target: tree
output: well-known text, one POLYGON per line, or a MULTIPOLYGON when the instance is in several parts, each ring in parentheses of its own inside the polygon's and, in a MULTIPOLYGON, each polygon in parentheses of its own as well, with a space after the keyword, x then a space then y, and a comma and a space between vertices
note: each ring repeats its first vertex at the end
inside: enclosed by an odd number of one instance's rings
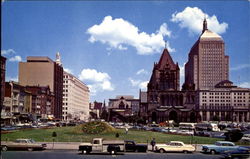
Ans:
POLYGON ((233 130, 229 130, 229 131, 223 134, 226 136, 225 140, 228 141, 236 142, 240 140, 242 138, 243 134, 241 131, 242 130, 236 129, 231 129, 233 130))

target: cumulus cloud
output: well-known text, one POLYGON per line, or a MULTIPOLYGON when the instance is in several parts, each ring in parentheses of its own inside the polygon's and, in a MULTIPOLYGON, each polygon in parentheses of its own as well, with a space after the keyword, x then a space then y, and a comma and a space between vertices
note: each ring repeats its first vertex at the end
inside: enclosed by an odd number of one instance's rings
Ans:
POLYGON ((12 49, 8 49, 6 50, 1 50, 1 54, 4 55, 8 55, 17 53, 12 49))
POLYGON ((240 65, 239 65, 235 67, 230 68, 231 71, 236 71, 247 68, 250 68, 250 64, 242 64, 240 65))
POLYGON ((139 87, 141 89, 147 89, 147 87, 148 81, 135 80, 131 78, 128 79, 133 87, 139 87))
MULTIPOLYGON (((131 46, 135 48, 136 49, 138 54, 143 55, 147 55, 157 53, 159 53, 164 46, 165 45, 164 38, 164 37, 168 36, 169 37, 171 36, 171 32, 168 28, 166 23, 163 23, 158 30, 154 33, 149 34, 145 32, 141 32, 136 26, 129 22, 121 18, 114 19, 110 16, 106 16, 100 24, 93 25, 92 27, 88 28, 87 33, 91 35, 90 36, 89 41, 92 43, 99 41, 104 44, 107 44, 109 49, 114 48, 114 49, 123 50, 128 50, 127 46, 131 46)), ((171 49, 169 42, 167 42, 167 47, 170 52, 174 52, 176 50, 172 48, 171 49)))
POLYGON ((68 68, 63 68, 65 72, 72 74, 73 74, 73 70, 68 68))
POLYGON ((136 72, 137 75, 144 74, 148 74, 148 70, 147 72, 145 69, 141 69, 136 72))
POLYGON ((239 87, 248 88, 250 88, 250 82, 244 82, 240 84, 239 83, 239 87))
POLYGON ((107 73, 103 72, 98 72, 97 70, 93 69, 83 69, 80 74, 79 77, 79 79, 85 82, 86 80, 89 84, 88 86, 90 89, 91 95, 96 95, 97 92, 108 91, 113 91, 114 89, 114 88, 110 81, 111 79, 111 78, 107 73))
POLYGON ((18 62, 22 61, 22 60, 21 56, 17 56, 19 55, 12 57, 9 59, 9 61, 14 62, 18 62))
POLYGON ((195 33, 200 34, 202 30, 204 17, 206 17, 208 26, 208 29, 219 34, 225 33, 227 28, 228 28, 228 24, 224 22, 220 23, 215 15, 210 16, 206 13, 205 13, 200 9, 197 7, 187 7, 181 12, 177 12, 173 14, 172 15, 171 21, 177 23, 179 23, 179 26, 182 28, 187 28, 190 33, 195 33))
POLYGON ((181 86, 184 82, 185 72, 184 67, 185 69, 185 62, 184 64, 179 66, 180 70, 180 84, 181 86))
POLYGON ((6 81, 13 81, 18 82, 18 77, 6 77, 6 81))

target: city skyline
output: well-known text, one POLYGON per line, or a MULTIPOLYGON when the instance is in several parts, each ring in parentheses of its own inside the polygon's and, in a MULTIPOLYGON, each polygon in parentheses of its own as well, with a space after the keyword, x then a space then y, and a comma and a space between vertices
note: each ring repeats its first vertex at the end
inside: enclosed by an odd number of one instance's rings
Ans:
POLYGON ((145 87, 150 77, 154 62, 158 61, 167 41, 166 45, 174 61, 179 63, 180 69, 180 86, 182 86, 184 79, 184 73, 183 68, 188 59, 188 54, 190 49, 201 33, 202 27, 202 22, 205 16, 208 22, 208 28, 221 36, 225 43, 225 55, 230 56, 229 67, 229 79, 234 82, 237 86, 250 87, 250 74, 249 35, 249 12, 248 1, 234 2, 227 2, 217 1, 203 3, 201 2, 183 2, 178 5, 176 1, 165 2, 161 1, 151 2, 65 2, 2 2, 3 15, 2 20, 2 47, 1 54, 8 58, 7 63, 6 76, 7 80, 16 79, 18 74, 18 62, 25 61, 27 56, 47 56, 54 60, 56 52, 60 52, 63 68, 80 79, 90 87, 91 95, 90 100, 102 101, 105 99, 113 98, 117 95, 133 95, 138 98, 139 93, 139 89, 146 90, 145 87), (220 3, 224 5, 215 5, 220 3))

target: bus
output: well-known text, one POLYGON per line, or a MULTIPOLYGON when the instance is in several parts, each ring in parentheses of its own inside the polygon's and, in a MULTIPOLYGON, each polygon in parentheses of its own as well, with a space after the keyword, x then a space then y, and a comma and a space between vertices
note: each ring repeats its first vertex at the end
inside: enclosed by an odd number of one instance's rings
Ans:
POLYGON ((195 123, 186 123, 183 122, 179 123, 179 129, 182 130, 194 130, 195 128, 195 123))
POLYGON ((195 129, 199 131, 205 131, 203 130, 210 131, 220 131, 220 129, 219 129, 217 124, 215 123, 198 123, 195 125, 195 129))

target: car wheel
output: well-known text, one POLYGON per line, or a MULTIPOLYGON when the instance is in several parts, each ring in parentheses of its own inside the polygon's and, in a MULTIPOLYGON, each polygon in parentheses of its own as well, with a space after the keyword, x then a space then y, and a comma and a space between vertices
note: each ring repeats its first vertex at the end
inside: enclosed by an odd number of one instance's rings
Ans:
POLYGON ((164 149, 160 149, 159 151, 160 153, 164 153, 165 152, 164 149))
POLYGON ((2 151, 7 151, 8 150, 7 146, 3 146, 2 149, 2 151))
POLYGON ((33 148, 28 148, 28 151, 33 151, 33 148))
POLYGON ((184 150, 183 153, 187 154, 189 152, 186 150, 184 150))
POLYGON ((216 152, 215 150, 211 150, 210 152, 213 156, 216 152))

